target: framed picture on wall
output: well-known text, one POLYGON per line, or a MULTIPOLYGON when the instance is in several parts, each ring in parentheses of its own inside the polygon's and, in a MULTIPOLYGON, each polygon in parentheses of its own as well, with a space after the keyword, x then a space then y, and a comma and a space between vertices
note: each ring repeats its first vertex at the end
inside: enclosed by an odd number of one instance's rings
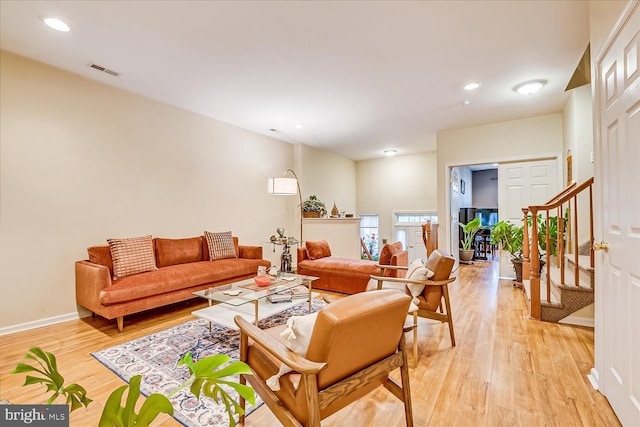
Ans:
POLYGON ((460 190, 461 194, 465 194, 465 182, 466 181, 462 180, 460 182, 460 190))

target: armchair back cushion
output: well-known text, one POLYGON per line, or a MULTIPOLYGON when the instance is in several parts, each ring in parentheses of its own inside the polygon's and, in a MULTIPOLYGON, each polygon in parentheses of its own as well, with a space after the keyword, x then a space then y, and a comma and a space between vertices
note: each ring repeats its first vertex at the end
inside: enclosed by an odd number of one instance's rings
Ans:
MULTIPOLYGON (((383 265, 406 266, 408 263, 408 251, 403 251, 402 242, 399 241, 392 244, 387 243, 383 247, 380 253, 378 264, 383 265)), ((384 269, 384 277, 398 277, 402 273, 398 274, 398 270, 392 269, 384 269)))
MULTIPOLYGON (((411 298, 394 290, 384 290, 375 293, 367 292, 352 295, 329 304, 319 312, 306 355, 309 360, 327 363, 327 367, 318 374, 318 388, 322 389, 396 352, 410 303, 411 298)), ((380 380, 381 385, 386 379, 385 375, 380 380)))
MULTIPOLYGON (((455 260, 445 252, 438 250, 434 250, 428 258, 425 267, 435 274, 430 279, 434 281, 446 280, 450 277, 455 260)), ((435 311, 440 303, 442 295, 442 288, 439 286, 426 286, 423 292, 423 295, 425 302, 420 304, 420 308, 421 308, 431 311, 435 311)))

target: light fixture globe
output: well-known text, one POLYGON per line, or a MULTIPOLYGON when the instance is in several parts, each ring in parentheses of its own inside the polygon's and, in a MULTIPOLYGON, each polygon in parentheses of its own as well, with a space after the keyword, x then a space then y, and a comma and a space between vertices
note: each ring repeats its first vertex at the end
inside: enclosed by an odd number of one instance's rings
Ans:
POLYGON ((525 95, 531 95, 539 91, 547 82, 546 80, 539 79, 537 80, 533 80, 524 82, 517 85, 512 89, 520 94, 525 95))

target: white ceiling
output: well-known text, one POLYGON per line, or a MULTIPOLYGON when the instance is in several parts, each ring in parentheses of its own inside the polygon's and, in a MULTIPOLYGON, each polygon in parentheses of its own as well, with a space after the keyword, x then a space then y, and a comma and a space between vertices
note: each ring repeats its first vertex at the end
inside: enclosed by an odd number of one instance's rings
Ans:
POLYGON ((559 112, 568 98, 564 90, 590 39, 587 1, 353 1, 63 1, 0 1, 0 44, 1 48, 123 89, 288 142, 320 147, 355 160, 380 157, 384 149, 393 148, 404 154, 434 150, 436 131, 559 112), (511 90, 519 82, 541 78, 550 82, 536 95, 525 97, 511 90), (62 34, 45 27, 40 18, 51 15, 63 19, 73 30, 62 34), (117 78, 87 67, 91 62, 122 73, 117 78), (482 82, 481 88, 469 94, 461 87, 472 80, 482 82), (304 129, 294 129, 296 123, 306 124, 304 129), (468 108, 460 106, 463 100, 470 100, 468 108))

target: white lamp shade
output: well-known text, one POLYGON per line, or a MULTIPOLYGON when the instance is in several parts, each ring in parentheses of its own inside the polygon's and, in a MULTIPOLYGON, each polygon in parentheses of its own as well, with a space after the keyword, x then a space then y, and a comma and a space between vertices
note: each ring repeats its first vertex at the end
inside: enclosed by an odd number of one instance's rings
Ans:
POLYGON ((297 180, 293 178, 268 178, 268 193, 275 195, 293 195, 297 194, 297 180))

